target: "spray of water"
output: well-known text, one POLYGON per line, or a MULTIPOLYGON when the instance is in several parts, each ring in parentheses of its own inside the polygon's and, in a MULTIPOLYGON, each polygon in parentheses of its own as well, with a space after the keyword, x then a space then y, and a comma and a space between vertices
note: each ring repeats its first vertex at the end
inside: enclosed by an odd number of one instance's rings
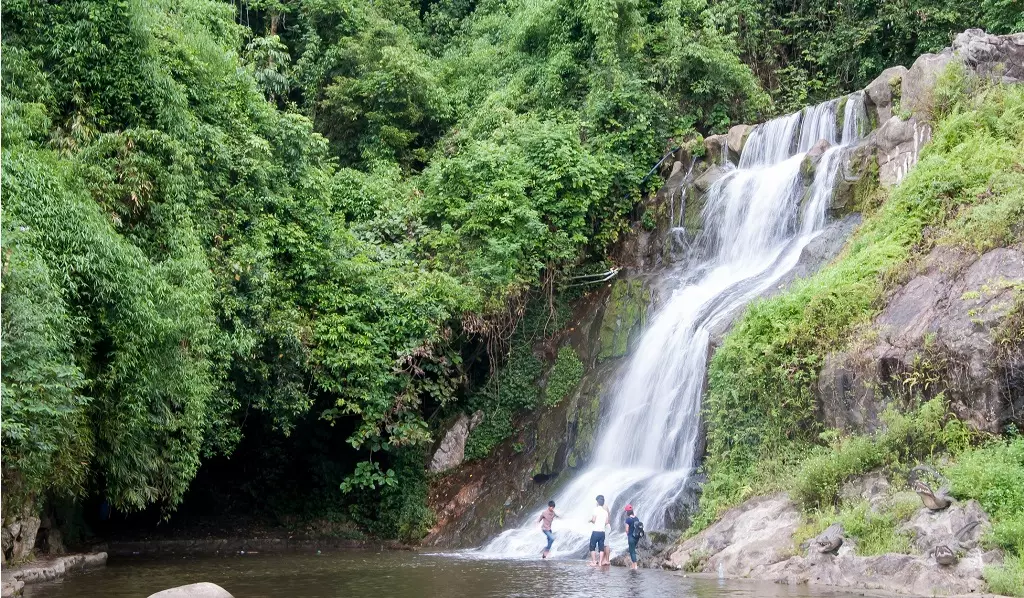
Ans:
MULTIPOLYGON (((598 431, 592 464, 555 497, 562 518, 557 521, 553 556, 581 555, 591 532, 588 522, 597 493, 605 496, 614 518, 610 542, 616 551, 625 546, 621 509, 630 501, 649 530, 664 527, 698 461, 699 414, 711 332, 734 316, 747 302, 767 290, 795 265, 803 248, 822 229, 842 158, 843 146, 831 146, 821 157, 805 199, 800 167, 806 153, 820 138, 848 145, 859 139, 864 107, 860 94, 850 96, 844 110, 843 131, 837 131, 835 99, 754 128, 740 158, 740 165, 710 187, 703 213, 704 226, 692 249, 701 258, 681 272, 673 273, 675 287, 642 336, 616 386, 598 431)), ((476 552, 482 556, 535 557, 544 544, 536 522, 540 509, 528 516, 521 526, 506 531, 476 552)))

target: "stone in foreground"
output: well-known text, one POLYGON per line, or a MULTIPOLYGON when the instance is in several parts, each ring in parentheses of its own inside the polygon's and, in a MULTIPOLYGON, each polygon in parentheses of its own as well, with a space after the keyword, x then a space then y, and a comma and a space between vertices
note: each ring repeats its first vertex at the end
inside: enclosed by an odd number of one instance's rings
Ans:
POLYGON ((152 594, 147 598, 233 598, 231 594, 219 586, 215 584, 207 582, 192 584, 175 587, 152 594))

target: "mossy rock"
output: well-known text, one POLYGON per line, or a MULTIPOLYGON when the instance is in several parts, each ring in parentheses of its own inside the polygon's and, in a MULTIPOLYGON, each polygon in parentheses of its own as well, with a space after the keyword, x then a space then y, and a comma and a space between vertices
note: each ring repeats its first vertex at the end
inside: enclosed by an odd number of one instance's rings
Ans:
POLYGON ((601 324, 599 339, 600 350, 598 356, 598 361, 625 356, 628 352, 631 342, 639 333, 646 319, 648 305, 651 297, 650 291, 642 281, 637 279, 616 281, 609 296, 601 324))
POLYGON ((573 418, 570 422, 575 431, 575 437, 572 445, 569 449, 567 460, 568 466, 575 468, 588 458, 592 451, 600 413, 600 397, 601 391, 600 387, 581 389, 573 418))
POLYGON ((876 153, 870 145, 863 145, 858 147, 849 155, 847 167, 842 169, 830 207, 830 216, 834 218, 840 218, 851 213, 864 211, 869 204, 879 185, 879 169, 876 153))

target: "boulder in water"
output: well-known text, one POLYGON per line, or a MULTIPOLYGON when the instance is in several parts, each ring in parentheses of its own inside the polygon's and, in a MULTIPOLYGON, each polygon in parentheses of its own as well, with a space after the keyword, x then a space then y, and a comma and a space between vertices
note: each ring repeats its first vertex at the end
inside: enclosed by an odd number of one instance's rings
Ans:
POLYGON ((164 590, 150 595, 148 598, 233 598, 230 593, 218 585, 208 582, 202 582, 200 583, 190 584, 164 590))

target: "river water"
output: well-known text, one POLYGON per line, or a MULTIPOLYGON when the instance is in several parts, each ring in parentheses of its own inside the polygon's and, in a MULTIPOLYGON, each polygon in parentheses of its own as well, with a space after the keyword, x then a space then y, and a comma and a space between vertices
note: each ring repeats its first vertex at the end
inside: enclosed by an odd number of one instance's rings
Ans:
POLYGON ((770 583, 694 578, 678 572, 651 569, 633 572, 620 566, 595 570, 580 560, 482 560, 402 551, 380 552, 353 551, 320 555, 300 554, 260 554, 244 556, 112 559, 107 567, 71 576, 61 581, 25 586, 26 598, 143 598, 157 591, 184 584, 208 581, 224 587, 236 598, 393 598, 450 597, 472 598, 495 597, 611 597, 659 598, 663 597, 696 598, 847 598, 861 595, 805 586, 790 587, 770 583))

